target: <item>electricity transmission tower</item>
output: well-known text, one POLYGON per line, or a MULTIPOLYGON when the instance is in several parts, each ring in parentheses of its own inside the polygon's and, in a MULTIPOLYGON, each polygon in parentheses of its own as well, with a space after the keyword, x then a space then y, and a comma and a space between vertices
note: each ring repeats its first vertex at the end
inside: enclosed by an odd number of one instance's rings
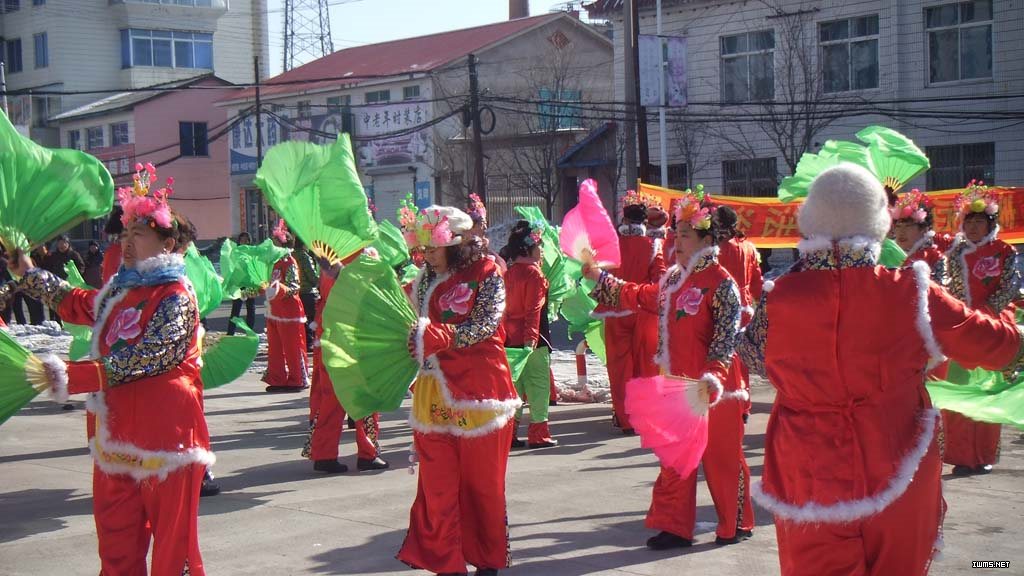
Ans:
POLYGON ((322 57, 334 51, 331 35, 328 0, 284 0, 284 37, 283 70, 286 71, 307 61, 303 56, 308 56, 310 60, 322 57))

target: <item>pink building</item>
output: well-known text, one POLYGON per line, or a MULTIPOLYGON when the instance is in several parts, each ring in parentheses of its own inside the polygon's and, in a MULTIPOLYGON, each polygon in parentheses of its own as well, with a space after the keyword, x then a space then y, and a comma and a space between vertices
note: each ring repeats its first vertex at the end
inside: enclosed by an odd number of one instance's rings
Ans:
MULTIPOLYGON (((59 124, 62 146, 84 150, 105 162, 118 185, 130 182, 135 164, 150 162, 157 166, 160 180, 172 175, 175 181, 172 205, 188 217, 197 227, 200 240, 210 240, 232 234, 231 202, 228 189, 229 171, 226 109, 212 105, 235 90, 230 83, 208 73, 191 79, 151 87, 156 91, 120 93, 58 115, 53 120, 59 124)), ((96 231, 85 227, 77 235, 90 238, 96 231)))

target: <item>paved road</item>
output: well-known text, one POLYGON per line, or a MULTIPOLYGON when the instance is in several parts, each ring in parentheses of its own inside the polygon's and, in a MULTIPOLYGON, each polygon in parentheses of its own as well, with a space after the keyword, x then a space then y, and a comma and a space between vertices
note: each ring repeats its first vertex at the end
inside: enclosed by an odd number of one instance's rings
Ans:
MULTIPOLYGON (((215 468, 225 493, 202 501, 200 525, 202 546, 208 574, 219 576, 266 574, 414 574, 392 558, 403 540, 408 511, 415 492, 415 478, 405 471, 410 437, 404 410, 385 416, 381 439, 395 470, 328 477, 313 473, 309 462, 300 459, 308 403, 305 396, 266 395, 253 375, 209 394, 206 409, 219 461, 215 468)), ((775 538, 769 515, 760 509, 755 537, 744 544, 722 548, 713 547, 713 508, 703 483, 699 489, 697 545, 684 553, 654 553, 642 548, 649 533, 642 525, 657 467, 654 457, 633 438, 622 437, 610 430, 608 405, 564 405, 552 409, 553 431, 563 445, 544 451, 514 451, 510 463, 508 501, 514 566, 503 575, 665 574, 778 575, 775 538)), ((91 464, 85 449, 82 411, 63 412, 47 401, 39 399, 0 428, 0 575, 95 575, 98 571, 91 508, 91 464)), ((1003 441, 1003 461, 990 477, 947 480, 946 558, 933 568, 932 575, 968 574, 971 560, 1011 560, 1011 569, 979 573, 1024 574, 1024 550, 1019 541, 1024 515, 1024 442, 1017 431, 1006 430, 1003 441)), ((756 386, 756 413, 750 421, 746 453, 755 475, 761 474, 764 432, 772 391, 766 386, 756 386)), ((354 469, 353 435, 347 430, 342 440, 343 460, 354 469)))

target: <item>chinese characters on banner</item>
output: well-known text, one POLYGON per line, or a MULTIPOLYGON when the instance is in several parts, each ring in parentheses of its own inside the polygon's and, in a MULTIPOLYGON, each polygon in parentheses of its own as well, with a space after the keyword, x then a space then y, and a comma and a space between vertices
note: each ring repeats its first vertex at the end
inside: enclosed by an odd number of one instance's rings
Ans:
POLYGON ((420 126, 432 119, 431 108, 427 103, 414 101, 377 106, 369 106, 358 109, 355 113, 354 131, 361 140, 356 142, 356 154, 358 163, 361 168, 419 163, 430 164, 432 160, 431 131, 427 129, 415 130, 420 126), (396 133, 400 135, 377 139, 373 137, 396 133))
MULTIPOLYGON (((758 248, 778 248, 795 247, 800 238, 797 223, 797 213, 800 203, 783 203, 775 198, 751 198, 710 195, 712 203, 727 205, 733 208, 738 216, 738 227, 758 248)), ((998 195, 1000 206, 1000 238, 1011 243, 1024 242, 1024 222, 1016 217, 1024 211, 1024 188, 990 187, 998 195)), ((926 193, 934 202, 934 228, 938 234, 956 234, 959 225, 953 201, 962 190, 947 190, 926 193)), ((681 195, 678 191, 640 183, 639 190, 657 196, 662 202, 663 207, 667 207, 673 198, 681 195)))

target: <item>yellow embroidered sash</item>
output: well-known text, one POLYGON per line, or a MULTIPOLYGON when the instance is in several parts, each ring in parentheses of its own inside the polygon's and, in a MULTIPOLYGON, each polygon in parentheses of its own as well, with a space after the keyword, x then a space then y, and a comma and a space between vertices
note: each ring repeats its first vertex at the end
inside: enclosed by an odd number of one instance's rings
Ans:
POLYGON ((420 374, 415 382, 412 415, 414 421, 433 431, 441 432, 440 428, 448 428, 454 433, 461 431, 471 431, 486 426, 502 415, 502 410, 484 409, 473 409, 457 410, 450 407, 444 398, 442 390, 443 384, 432 374, 420 374))

